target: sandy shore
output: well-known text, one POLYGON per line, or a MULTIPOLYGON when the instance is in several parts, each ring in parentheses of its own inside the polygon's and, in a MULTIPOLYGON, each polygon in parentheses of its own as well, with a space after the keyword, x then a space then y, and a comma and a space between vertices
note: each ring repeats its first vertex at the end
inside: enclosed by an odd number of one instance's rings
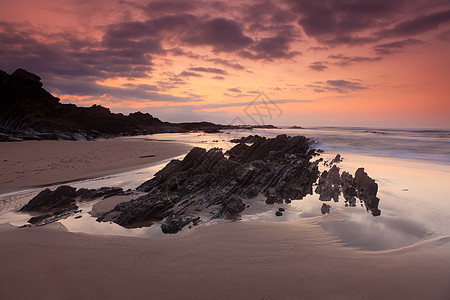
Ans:
POLYGON ((46 227, 17 229, 7 225, 0 225, 0 299, 115 299, 136 298, 171 299, 450 299, 450 250, 448 242, 442 246, 434 244, 422 245, 386 252, 361 252, 342 247, 334 241, 319 227, 306 222, 293 224, 271 223, 250 223, 237 222, 202 227, 185 235, 154 239, 96 236, 66 232, 63 226, 56 223, 46 227))
POLYGON ((192 147, 188 145, 179 143, 147 140, 135 138, 120 138, 96 141, 29 141, 0 144, 0 193, 3 193, 26 187, 46 185, 50 184, 100 176, 116 173, 133 169, 166 159, 187 153, 192 147))

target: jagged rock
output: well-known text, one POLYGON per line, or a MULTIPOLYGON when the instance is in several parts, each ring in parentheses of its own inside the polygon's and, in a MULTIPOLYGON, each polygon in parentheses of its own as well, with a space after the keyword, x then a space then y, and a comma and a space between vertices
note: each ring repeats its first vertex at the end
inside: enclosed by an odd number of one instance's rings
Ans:
POLYGON ((36 226, 40 226, 55 222, 60 220, 65 219, 77 212, 79 206, 73 205, 72 206, 55 211, 54 212, 45 214, 38 216, 33 217, 28 220, 28 224, 29 223, 36 226))
POLYGON ((222 206, 222 210, 214 217, 221 218, 227 218, 231 216, 244 210, 246 206, 245 205, 241 199, 237 197, 232 197, 223 202, 222 206))
POLYGON ((340 181, 339 168, 335 165, 328 171, 323 171, 320 177, 318 186, 316 188, 315 192, 321 195, 320 196, 319 199, 323 201, 330 201, 332 198, 335 202, 339 202, 340 186, 340 181))
POLYGON ((264 137, 262 137, 258 135, 250 135, 246 137, 242 137, 238 139, 231 139, 230 142, 233 143, 253 143, 262 141, 267 139, 264 137))
POLYGON ((168 234, 174 234, 182 230, 183 227, 187 225, 193 221, 193 218, 189 217, 170 215, 164 221, 161 225, 161 229, 163 233, 168 234))
POLYGON ((321 210, 322 214, 330 213, 330 208, 331 206, 325 203, 323 203, 321 207, 321 210))
POLYGON ((182 216, 187 211, 198 213, 210 207, 218 207, 213 213, 212 218, 227 218, 244 210, 246 206, 242 199, 250 199, 259 194, 264 194, 268 198, 267 203, 274 202, 281 203, 286 199, 301 199, 306 195, 312 193, 312 185, 318 178, 318 165, 309 161, 316 152, 310 150, 310 141, 304 137, 290 137, 282 135, 272 139, 263 139, 250 146, 239 144, 229 151, 230 157, 226 158, 220 149, 212 149, 208 151, 201 148, 194 148, 187 154, 183 160, 173 160, 161 170, 150 180, 143 183, 137 190, 148 193, 137 199, 118 205, 99 220, 111 220, 123 226, 127 226, 133 223, 153 219, 160 220, 169 216, 182 216))
POLYGON ((36 196, 33 198, 24 206, 19 210, 28 212, 33 211, 50 211, 74 205, 77 199, 93 199, 103 197, 107 197, 123 193, 122 188, 114 187, 103 187, 99 189, 84 189, 84 188, 77 190, 74 187, 63 185, 52 191, 48 188, 42 191, 36 196))
MULTIPOLYGON (((344 171, 340 176, 339 173, 339 169, 335 164, 329 171, 325 171, 321 174, 318 185, 315 191, 320 194, 319 199, 323 201, 329 201, 333 198, 336 203, 338 201, 341 190, 347 206, 356 207, 356 197, 363 201, 367 210, 371 212, 373 216, 378 216, 382 213, 378 208, 378 206, 380 199, 376 197, 378 189, 377 183, 371 178, 368 175, 364 170, 364 168, 359 168, 355 173, 355 178, 349 173, 344 171)), ((322 208, 326 208, 323 205, 322 208)))
POLYGON ((368 175, 364 170, 364 168, 358 168, 355 174, 355 178, 358 198, 364 201, 367 210, 371 211, 372 215, 379 216, 382 212, 378 209, 379 199, 375 196, 377 195, 378 187, 377 183, 371 178, 368 175))
POLYGON ((36 196, 30 200, 27 204, 20 209, 20 211, 30 212, 31 211, 47 211, 55 209, 74 204, 76 200, 74 199, 77 197, 76 188, 68 186, 59 186, 56 190, 52 191, 48 188, 42 191, 36 196))

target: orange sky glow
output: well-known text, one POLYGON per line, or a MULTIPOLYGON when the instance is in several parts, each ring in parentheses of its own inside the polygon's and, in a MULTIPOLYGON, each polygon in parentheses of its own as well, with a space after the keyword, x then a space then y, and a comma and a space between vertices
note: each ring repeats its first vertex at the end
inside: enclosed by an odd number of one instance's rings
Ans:
POLYGON ((313 126, 360 126, 414 128, 450 128, 450 2, 443 0, 369 0, 365 1, 343 0, 314 1, 310 0, 216 1, 197 0, 189 1, 174 0, 158 1, 49 0, 33 1, 24 0, 8 1, 0 0, 0 69, 10 73, 21 67, 40 76, 46 89, 66 103, 88 106, 98 104, 108 107, 114 112, 128 113, 136 111, 148 112, 162 120, 176 122, 205 120, 225 124, 237 121, 246 124, 262 124, 313 126), (249 111, 264 112, 265 117, 252 119, 249 111))

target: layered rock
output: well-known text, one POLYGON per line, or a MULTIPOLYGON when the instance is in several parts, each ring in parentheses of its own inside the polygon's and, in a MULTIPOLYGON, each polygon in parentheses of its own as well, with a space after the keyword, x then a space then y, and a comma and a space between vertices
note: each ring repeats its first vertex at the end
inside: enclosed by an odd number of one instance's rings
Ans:
MULTIPOLYGON (((378 209, 379 199, 377 196, 378 186, 374 179, 370 178, 363 168, 358 168, 354 177, 349 173, 344 171, 340 176, 339 173, 339 168, 335 165, 328 171, 323 171, 320 177, 318 185, 315 191, 316 193, 320 194, 319 199, 323 201, 330 201, 332 198, 335 202, 339 202, 339 196, 342 194, 345 200, 347 206, 356 206, 356 197, 360 199, 364 204, 367 210, 371 212, 373 216, 379 216, 382 212, 378 209)), ((330 206, 324 204, 321 209, 323 214, 328 213, 330 206)))
POLYGON ((28 220, 31 225, 39 226, 55 222, 73 215, 78 212, 77 201, 87 201, 100 198, 106 198, 115 195, 125 194, 122 188, 116 187, 104 187, 97 189, 84 189, 86 188, 77 189, 73 187, 63 185, 52 191, 48 188, 42 191, 36 196, 31 199, 27 204, 19 210, 23 212, 38 212, 42 214, 33 217, 28 220))
POLYGON ((314 150, 310 149, 310 140, 300 136, 294 137, 281 135, 273 139, 260 139, 250 146, 239 144, 228 152, 234 153, 227 159, 221 150, 217 149, 206 150, 201 148, 193 148, 183 160, 173 160, 161 170, 155 174, 155 177, 139 186, 137 190, 148 193, 136 199, 119 204, 111 211, 98 220, 111 220, 123 226, 128 226, 134 223, 151 220, 164 220, 163 232, 174 233, 194 221, 201 212, 211 218, 227 218, 241 212, 252 198, 259 194, 275 199, 274 202, 280 202, 284 200, 301 199, 308 194, 312 194, 312 186, 318 176, 318 162, 310 162, 311 158, 316 155, 314 150))

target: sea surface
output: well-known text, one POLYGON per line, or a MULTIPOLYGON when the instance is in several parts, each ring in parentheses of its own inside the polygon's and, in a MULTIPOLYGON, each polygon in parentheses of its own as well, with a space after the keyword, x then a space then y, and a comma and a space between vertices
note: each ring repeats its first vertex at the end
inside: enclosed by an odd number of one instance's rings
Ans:
MULTIPOLYGON (((346 206, 342 198, 339 202, 331 202, 331 214, 322 215, 320 208, 323 202, 319 200, 317 194, 310 195, 301 200, 296 200, 289 204, 273 205, 266 205, 262 198, 253 201, 250 208, 245 210, 238 219, 243 222, 291 222, 294 227, 296 222, 308 222, 321 226, 345 246, 355 248, 362 251, 385 251, 422 243, 444 240, 450 238, 450 130, 414 130, 347 127, 316 127, 300 129, 279 128, 275 129, 232 130, 214 134, 198 133, 183 133, 161 134, 133 137, 124 137, 120 139, 145 139, 184 142, 191 145, 209 149, 215 147, 226 149, 232 148, 231 139, 254 134, 269 137, 274 137, 280 134, 295 135, 303 135, 315 141, 314 147, 325 150, 321 156, 326 160, 331 160, 338 152, 345 159, 337 165, 342 169, 353 174, 357 168, 364 167, 366 172, 378 183, 381 215, 374 217, 358 202, 356 207, 346 206), (274 213, 280 206, 286 209, 282 217, 276 217, 274 213)), ((72 218, 61 221, 70 231, 114 235, 147 236, 163 236, 157 226, 142 228, 126 229, 114 224, 98 223, 88 215, 92 203, 84 206, 81 220, 72 218)), ((74 187, 97 188, 103 186, 119 186, 125 189, 134 188, 150 178, 170 160, 168 160, 133 171, 70 183, 74 187)), ((30 215, 15 212, 41 190, 36 188, 0 195, 0 223, 8 222, 17 226, 25 224, 30 215)), ((205 222, 202 226, 212 225, 212 222, 205 222)))

